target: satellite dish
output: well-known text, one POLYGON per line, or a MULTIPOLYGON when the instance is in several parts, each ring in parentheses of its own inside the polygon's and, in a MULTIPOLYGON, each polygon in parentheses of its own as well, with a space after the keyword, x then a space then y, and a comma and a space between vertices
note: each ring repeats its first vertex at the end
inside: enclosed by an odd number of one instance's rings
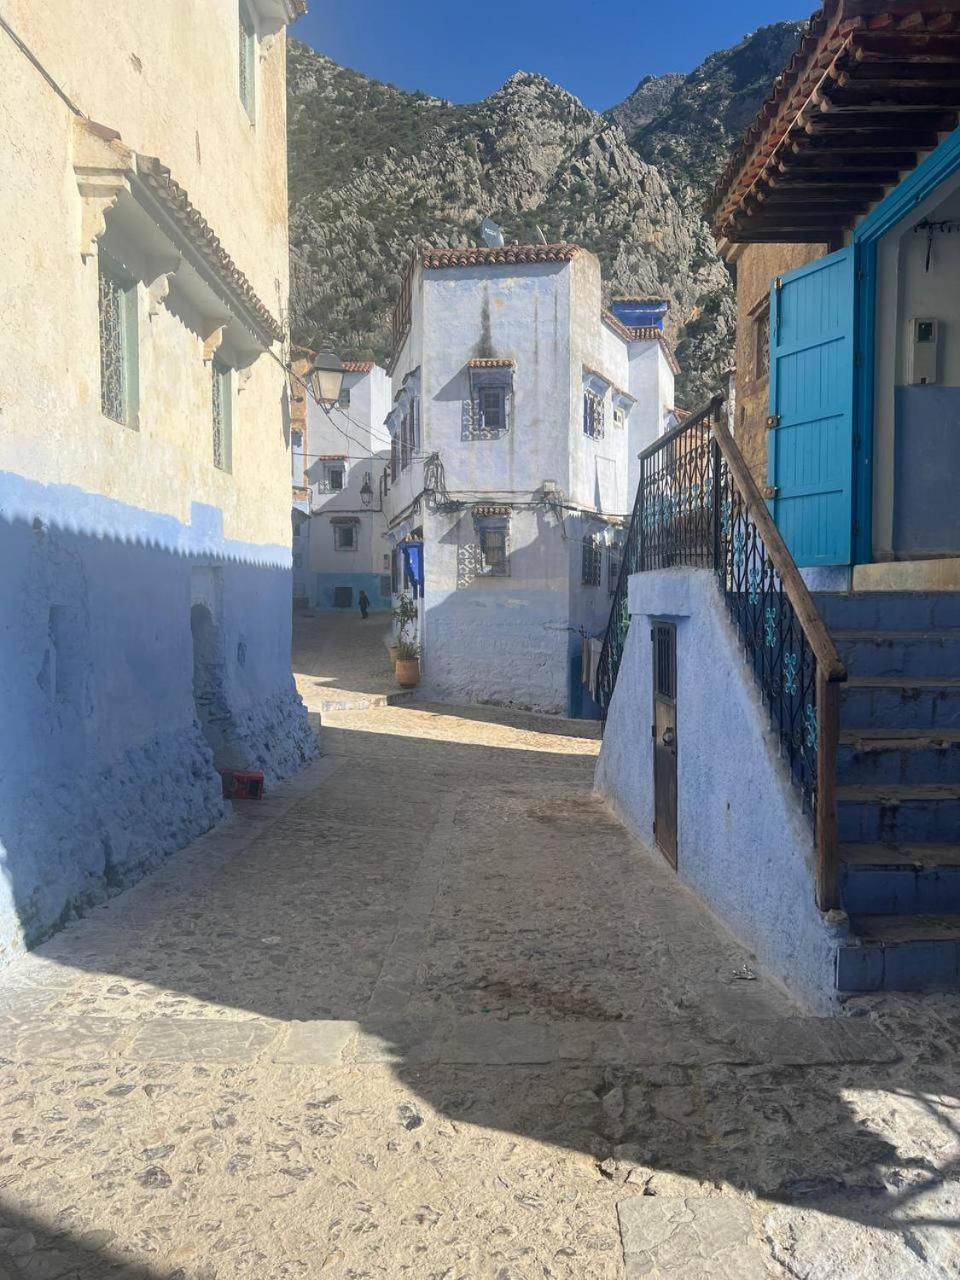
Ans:
POLYGON ((505 242, 501 227, 490 218, 486 217, 482 221, 480 230, 482 239, 487 247, 503 247, 505 242))

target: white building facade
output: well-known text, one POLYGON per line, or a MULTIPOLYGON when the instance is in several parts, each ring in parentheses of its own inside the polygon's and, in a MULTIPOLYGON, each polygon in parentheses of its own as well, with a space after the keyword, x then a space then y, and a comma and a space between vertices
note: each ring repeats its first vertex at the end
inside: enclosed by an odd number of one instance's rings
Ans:
MULTIPOLYGON (((370 362, 346 362, 340 403, 327 407, 318 403, 300 386, 295 392, 293 438, 293 549, 294 607, 324 611, 357 608, 361 591, 366 595, 371 610, 391 609, 391 550, 385 536, 384 477, 391 456, 385 422, 391 403, 391 381, 383 369, 370 362)), ((305 380, 310 366, 309 354, 294 361, 295 374, 305 380)))
POLYGON ((9 0, 0 39, 0 211, 8 253, 0 289, 4 318, 0 348, 0 554, 2 558, 0 670, 5 729, 0 742, 0 963, 210 827, 224 812, 218 768, 261 769, 269 783, 295 770, 316 748, 290 675, 289 422, 283 324, 287 295, 285 24, 303 11, 302 0, 170 0, 161 6, 118 0, 103 23, 66 0, 9 0))
POLYGON ((614 303, 628 322, 602 307, 600 265, 594 255, 573 244, 428 251, 413 262, 395 319, 394 407, 387 422, 393 443, 386 511, 389 538, 395 546, 394 582, 405 581, 419 598, 422 681, 425 694, 449 700, 503 704, 558 714, 592 714, 580 684, 583 638, 603 633, 619 568, 618 550, 637 484, 636 455, 671 423, 675 361, 660 329, 662 306, 641 326, 630 323, 648 302, 614 303))

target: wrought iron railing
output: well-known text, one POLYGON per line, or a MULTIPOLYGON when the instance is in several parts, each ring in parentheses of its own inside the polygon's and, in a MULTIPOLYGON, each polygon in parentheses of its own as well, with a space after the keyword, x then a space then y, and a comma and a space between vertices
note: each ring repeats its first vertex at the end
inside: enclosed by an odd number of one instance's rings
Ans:
POLYGON ((722 417, 723 396, 719 396, 641 454, 638 491, 598 670, 598 696, 604 716, 613 693, 629 626, 628 584, 630 575, 647 570, 686 566, 712 568, 766 706, 786 764, 815 823, 818 853, 817 900, 824 911, 836 905, 836 760, 839 714, 839 685, 846 673, 806 586, 722 417))

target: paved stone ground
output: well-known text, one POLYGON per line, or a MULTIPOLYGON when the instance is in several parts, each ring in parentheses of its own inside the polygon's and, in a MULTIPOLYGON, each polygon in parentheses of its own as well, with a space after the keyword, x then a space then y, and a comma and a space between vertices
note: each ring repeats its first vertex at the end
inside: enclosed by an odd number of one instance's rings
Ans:
POLYGON ((390 614, 386 612, 371 612, 364 621, 357 609, 323 613, 295 613, 293 632, 293 669, 298 691, 311 710, 318 712, 336 709, 363 709, 403 698, 396 684, 388 653, 392 628, 390 614))
POLYGON ((953 998, 862 1002, 858 1015, 832 1021, 804 1017, 679 885, 664 864, 634 844, 590 792, 596 740, 520 714, 400 706, 328 714, 323 734, 326 756, 295 780, 170 860, 150 879, 90 914, 0 976, 0 1280, 192 1280, 407 1277, 423 1280, 611 1280, 615 1278, 881 1280, 960 1276, 957 1053, 960 1048, 960 1002, 953 998))

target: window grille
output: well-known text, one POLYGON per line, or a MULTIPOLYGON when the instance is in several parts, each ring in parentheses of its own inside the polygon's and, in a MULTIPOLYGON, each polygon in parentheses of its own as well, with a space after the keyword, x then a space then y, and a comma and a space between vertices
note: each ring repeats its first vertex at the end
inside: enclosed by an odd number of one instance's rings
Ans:
POLYGON ((615 593, 618 584, 621 566, 621 557, 622 549, 619 542, 610 546, 608 553, 608 591, 611 596, 615 593))
POLYGON ((763 380, 769 378, 770 321, 769 301, 766 301, 755 318, 755 376, 757 380, 763 380))
POLYGON ((351 551, 356 548, 356 526, 351 523, 334 525, 334 533, 335 549, 351 551))
POLYGON ((504 521, 493 524, 483 524, 478 527, 481 555, 481 573, 490 576, 509 576, 508 527, 504 521))
POLYGON ((599 586, 601 581, 602 553, 602 548, 599 536, 595 534, 589 534, 584 537, 582 548, 582 585, 599 586))
POLYGON ((238 16, 239 51, 239 96, 248 115, 253 121, 255 110, 255 61, 256 39, 255 29, 244 0, 240 0, 238 16))
POLYGON ((231 470, 232 462, 230 371, 215 359, 212 363, 212 440, 214 465, 219 469, 226 471, 231 470))
POLYGON ((513 367, 489 369, 470 368, 470 396, 463 406, 461 439, 466 441, 496 440, 509 430, 513 387, 513 367))
POLYGON ((104 415, 121 424, 130 425, 136 412, 136 287, 133 281, 124 279, 120 268, 114 267, 101 249, 98 262, 98 289, 101 395, 101 410, 104 415))
POLYGON ((604 435, 604 401, 602 396, 589 389, 585 389, 583 407, 583 426, 584 434, 593 439, 601 439, 604 435))

